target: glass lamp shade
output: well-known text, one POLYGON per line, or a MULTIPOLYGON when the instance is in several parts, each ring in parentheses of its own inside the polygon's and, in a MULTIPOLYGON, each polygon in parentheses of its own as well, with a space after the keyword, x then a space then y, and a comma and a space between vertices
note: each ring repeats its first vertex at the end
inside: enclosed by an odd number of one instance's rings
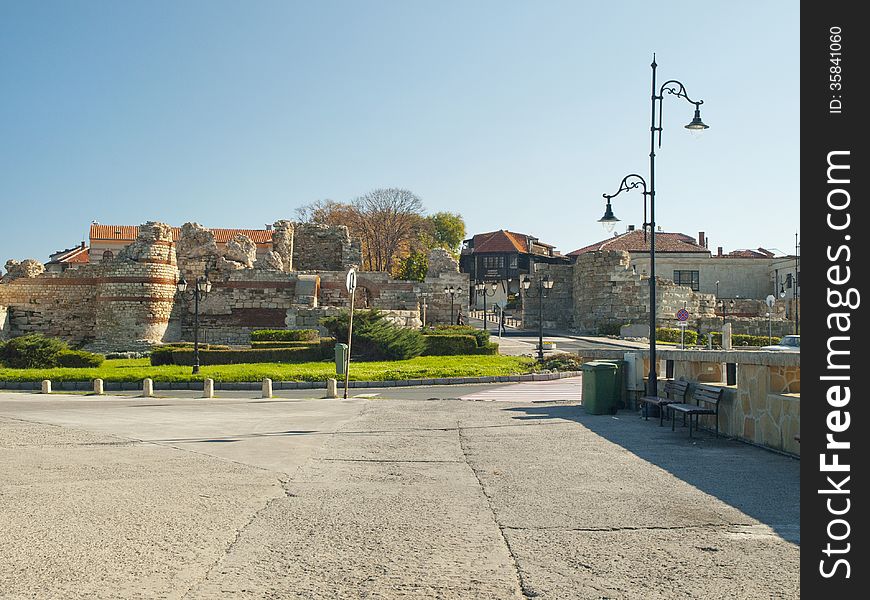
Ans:
POLYGON ((485 284, 482 282, 477 282, 474 287, 475 291, 480 292, 485 290, 485 284))
POLYGON ((524 276, 521 280, 521 287, 526 290, 530 289, 531 284, 531 280, 528 276, 524 276))
POLYGON ((186 280, 187 279, 181 278, 183 279, 177 281, 176 285, 178 292, 183 293, 187 290, 188 284, 186 280))
POLYGON ((709 128, 702 120, 700 114, 700 109, 696 106, 694 117, 690 123, 684 126, 691 131, 695 132, 699 132, 705 130, 709 128))
POLYGON ((491 291, 494 292, 496 291, 498 286, 497 282, 491 282, 490 287, 491 291))
POLYGON ((547 289, 552 289, 554 282, 550 277, 551 276, 547 275, 542 280, 543 287, 547 289))
POLYGON ((446 287, 444 289, 444 293, 447 294, 449 294, 451 291, 451 289, 446 287))
POLYGON ((608 199, 604 216, 597 221, 601 223, 604 228, 608 233, 613 231, 616 225, 620 220, 616 218, 612 210, 611 204, 609 199, 608 199))

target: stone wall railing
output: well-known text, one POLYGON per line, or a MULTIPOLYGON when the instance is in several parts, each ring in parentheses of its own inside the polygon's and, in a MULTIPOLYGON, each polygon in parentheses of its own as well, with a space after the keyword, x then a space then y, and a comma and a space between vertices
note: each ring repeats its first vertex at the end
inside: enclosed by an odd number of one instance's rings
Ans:
MULTIPOLYGON (((665 379, 667 361, 673 361, 673 377, 677 379, 721 387, 724 391, 720 406, 720 433, 769 448, 800 456, 800 444, 793 438, 800 433, 800 354, 791 352, 691 350, 666 349, 657 351, 659 380, 665 379), (727 385, 725 364, 736 364, 736 385, 727 385)), ((626 352, 632 352, 644 363, 634 371, 644 378, 649 369, 649 351, 642 349, 633 350, 591 349, 580 352, 584 361, 603 358, 612 359, 623 359, 626 352)), ((700 425, 713 428, 713 417, 701 417, 700 425)), ((686 401, 693 402, 691 394, 686 401)))

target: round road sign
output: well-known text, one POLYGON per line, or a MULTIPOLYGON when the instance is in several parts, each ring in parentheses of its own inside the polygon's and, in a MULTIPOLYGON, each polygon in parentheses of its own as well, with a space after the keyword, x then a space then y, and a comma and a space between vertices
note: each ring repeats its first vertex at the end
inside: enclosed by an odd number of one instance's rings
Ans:
POLYGON ((686 321, 689 317, 689 313, 685 308, 678 310, 677 315, 676 315, 678 320, 682 322, 686 321))

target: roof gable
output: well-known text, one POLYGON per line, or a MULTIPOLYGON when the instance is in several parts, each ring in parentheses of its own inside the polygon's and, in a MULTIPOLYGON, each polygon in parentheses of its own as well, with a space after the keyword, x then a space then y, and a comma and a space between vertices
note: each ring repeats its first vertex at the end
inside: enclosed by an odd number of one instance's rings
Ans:
MULTIPOLYGON (((568 254, 570 256, 577 256, 589 252, 604 250, 620 250, 638 253, 650 253, 650 235, 642 230, 632 230, 578 249, 568 254)), ((692 237, 682 233, 660 232, 655 233, 656 241, 656 252, 691 253, 709 253, 709 249, 699 245, 692 237)))

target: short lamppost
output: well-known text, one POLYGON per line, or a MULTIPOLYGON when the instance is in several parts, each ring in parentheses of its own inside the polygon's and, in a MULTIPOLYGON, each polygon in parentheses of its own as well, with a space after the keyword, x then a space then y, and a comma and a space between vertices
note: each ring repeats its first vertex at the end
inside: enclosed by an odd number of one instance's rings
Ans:
POLYGON ((693 132, 699 132, 709 128, 701 119, 700 106, 704 101, 694 101, 688 96, 684 84, 676 80, 669 80, 656 89, 656 69, 655 54, 651 63, 652 73, 651 118, 650 137, 650 171, 649 192, 645 181, 640 175, 632 174, 625 177, 614 195, 604 195, 607 201, 604 217, 600 221, 608 231, 612 231, 618 219, 613 215, 610 200, 622 192, 642 186, 644 197, 644 228, 649 227, 650 237, 650 367, 648 382, 648 395, 657 396, 656 351, 656 329, 655 264, 655 236, 656 232, 655 215, 655 162, 656 136, 658 136, 658 148, 661 144, 662 124, 662 107, 665 94, 684 99, 696 107, 692 121, 684 127, 693 132), (649 197, 649 222, 646 222, 646 197, 649 197))
POLYGON ((450 324, 453 324, 453 316, 454 300, 456 296, 461 294, 462 288, 457 286, 456 288, 452 285, 444 288, 444 293, 449 295, 451 299, 450 318, 450 324))
POLYGON ((483 327, 484 331, 488 330, 486 303, 487 296, 493 296, 497 293, 498 284, 494 281, 488 285, 482 281, 475 284, 474 289, 477 295, 482 295, 483 299, 483 327))
MULTIPOLYGON (((538 355, 538 360, 543 360, 544 356, 543 349, 543 301, 544 289, 548 290, 553 288, 554 282, 548 274, 538 280, 536 288, 538 293, 539 309, 539 332, 538 355)), ((527 291, 530 289, 532 282, 527 274, 521 281, 521 287, 527 291)))
MULTIPOLYGON (((203 276, 197 278, 192 289, 189 292, 192 296, 194 301, 194 311, 195 315, 194 324, 194 361, 192 373, 197 375, 200 371, 199 348, 199 309, 200 301, 204 299, 211 290, 212 284, 206 272, 203 276)), ((183 276, 176 284, 178 292, 183 295, 188 292, 188 284, 183 276)))

